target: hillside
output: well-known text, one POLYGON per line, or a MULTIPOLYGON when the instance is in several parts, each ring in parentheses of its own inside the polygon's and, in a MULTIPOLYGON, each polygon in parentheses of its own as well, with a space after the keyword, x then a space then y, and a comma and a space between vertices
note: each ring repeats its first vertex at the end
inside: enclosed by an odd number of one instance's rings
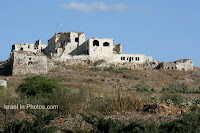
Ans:
MULTIPOLYGON (((193 108, 198 104, 199 106, 200 90, 200 69, 195 67, 193 71, 163 70, 130 70, 123 68, 120 69, 112 67, 106 68, 100 68, 80 65, 74 66, 68 66, 60 65, 57 67, 49 70, 49 74, 43 75, 50 78, 53 77, 59 79, 60 83, 71 90, 72 95, 66 100, 64 93, 58 92, 50 98, 55 99, 57 97, 64 98, 58 103, 54 102, 54 104, 64 105, 69 104, 69 109, 61 113, 61 117, 55 118, 54 123, 61 128, 73 130, 80 129, 91 129, 91 126, 84 122, 82 118, 78 115, 79 113, 90 114, 90 113, 99 115, 105 118, 117 119, 125 123, 136 120, 144 122, 163 122, 172 121, 180 118, 181 110, 185 112, 189 112, 192 110, 196 110, 200 111, 200 107, 193 108), (191 105, 185 104, 189 102, 191 105), (73 94, 78 94, 78 98, 77 96, 73 94)), ((24 78, 31 76, 32 75, 25 75, 23 76, 13 76, 5 77, 1 76, 0 79, 5 79, 8 83, 7 91, 10 93, 7 99, 18 98, 19 94, 15 91, 22 82, 24 78)), ((17 111, 14 116, 23 116, 23 118, 29 117, 28 113, 17 111)), ((41 103, 42 99, 33 99, 35 104, 41 103)))
MULTIPOLYGON (((64 86, 75 89, 79 89, 81 88, 92 91, 109 92, 115 91, 119 84, 123 90, 131 90, 137 86, 145 86, 149 88, 154 88, 159 91, 161 91, 163 87, 167 87, 171 85, 180 88, 186 87, 190 89, 199 88, 200 86, 200 69, 195 67, 193 71, 164 70, 129 70, 110 67, 108 68, 101 68, 78 65, 76 66, 60 66, 54 69, 50 69, 48 74, 45 76, 52 77, 56 77, 61 81, 64 86)), ((23 76, 13 76, 5 77, 1 76, 0 79, 8 79, 8 88, 14 89, 21 83, 22 79, 29 75, 25 75, 23 76)))

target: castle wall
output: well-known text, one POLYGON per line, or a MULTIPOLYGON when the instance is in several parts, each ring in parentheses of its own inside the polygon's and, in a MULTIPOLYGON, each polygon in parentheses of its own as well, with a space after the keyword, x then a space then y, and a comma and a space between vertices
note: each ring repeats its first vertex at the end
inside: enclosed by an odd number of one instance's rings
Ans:
POLYGON ((29 43, 15 43, 12 47, 12 51, 24 51, 37 52, 36 48, 35 50, 34 48, 35 44, 29 43))
POLYGON ((33 74, 39 74, 43 73, 41 74, 47 73, 47 57, 43 55, 39 54, 35 54, 30 52, 25 52, 19 51, 21 52, 14 52, 13 55, 14 56, 13 63, 13 70, 12 75, 16 75, 33 74))
POLYGON ((114 54, 113 57, 113 62, 120 62, 124 63, 131 62, 137 63, 152 62, 153 61, 151 56, 147 56, 140 54, 114 54))
POLYGON ((52 61, 55 62, 61 62, 65 64, 66 65, 81 65, 79 64, 84 65, 85 65, 89 63, 90 58, 89 55, 76 55, 72 56, 68 55, 69 56, 61 56, 52 58, 52 61))
POLYGON ((52 53, 56 53, 55 46, 55 37, 56 39, 55 35, 50 39, 48 41, 48 46, 44 49, 43 53, 48 56, 50 56, 52 53))
POLYGON ((176 64, 172 62, 166 63, 168 62, 162 62, 164 63, 160 63, 160 69, 177 69, 176 64))
POLYGON ((172 62, 169 62, 165 63, 167 62, 160 63, 159 68, 160 69, 171 69, 180 70, 184 71, 193 70, 193 64, 192 60, 188 59, 184 59, 180 60, 172 62))
POLYGON ((87 55, 89 54, 87 49, 87 45, 88 45, 87 41, 83 43, 78 47, 79 54, 82 55, 82 54, 87 55))
POLYGON ((91 60, 99 60, 103 59, 109 61, 113 60, 112 59, 113 53, 113 39, 105 39, 91 38, 93 39, 89 39, 88 42, 88 47, 87 49, 91 60))
POLYGON ((85 41, 85 33, 83 32, 63 32, 61 33, 55 33, 54 37, 53 37, 49 40, 48 41, 48 46, 44 51, 44 53, 48 56, 52 54, 54 56, 66 55, 77 55, 82 54, 78 51, 80 50, 79 48, 85 41))
POLYGON ((157 69, 155 68, 159 65, 158 64, 157 62, 146 62, 142 63, 130 62, 125 63, 119 62, 114 62, 116 63, 111 63, 116 67, 121 68, 125 68, 133 70, 150 70, 157 69))
POLYGON ((37 40, 35 44, 29 43, 15 43, 12 47, 12 52, 15 51, 22 51, 37 52, 41 52, 48 46, 44 44, 43 43, 42 45, 40 40, 37 40))
POLYGON ((189 70, 193 70, 193 64, 192 60, 189 59, 184 61, 183 60, 179 62, 176 62, 177 69, 179 70, 183 70, 188 71, 189 70))

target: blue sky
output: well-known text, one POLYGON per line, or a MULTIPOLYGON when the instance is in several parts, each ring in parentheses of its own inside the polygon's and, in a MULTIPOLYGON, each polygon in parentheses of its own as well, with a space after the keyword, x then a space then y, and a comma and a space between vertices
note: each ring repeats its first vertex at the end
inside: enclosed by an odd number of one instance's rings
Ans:
POLYGON ((134 0, 102 0, 104 1, 96 0, 70 0, 72 1, 64 0, 2 0, 0 3, 0 60, 6 60, 9 56, 12 44, 17 43, 34 43, 36 40, 41 39, 42 43, 47 44, 47 40, 53 36, 55 32, 70 31, 82 31, 86 33, 86 40, 93 37, 104 38, 114 38, 114 44, 123 43, 123 53, 131 54, 143 54, 151 56, 156 60, 161 61, 171 61, 188 58, 193 60, 195 66, 200 67, 200 1, 198 0, 134 0), (57 23, 59 23, 58 29, 57 27, 57 23))

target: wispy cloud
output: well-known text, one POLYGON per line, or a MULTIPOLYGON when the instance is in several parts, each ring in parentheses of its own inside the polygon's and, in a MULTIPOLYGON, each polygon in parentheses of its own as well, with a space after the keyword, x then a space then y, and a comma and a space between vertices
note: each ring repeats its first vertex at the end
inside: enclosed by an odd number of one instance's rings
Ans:
MULTIPOLYGON (((87 3, 81 3, 74 1, 72 1, 66 4, 61 4, 61 8, 75 10, 83 12, 101 11, 124 11, 132 8, 134 8, 126 4, 121 3, 117 4, 107 4, 103 2, 99 2, 87 3)), ((134 7, 137 8, 139 7, 134 7)))

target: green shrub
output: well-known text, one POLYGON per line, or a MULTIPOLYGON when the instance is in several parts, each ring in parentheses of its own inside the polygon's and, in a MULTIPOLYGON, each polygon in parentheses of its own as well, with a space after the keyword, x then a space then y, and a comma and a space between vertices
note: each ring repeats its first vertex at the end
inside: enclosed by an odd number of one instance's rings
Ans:
POLYGON ((112 67, 107 67, 102 70, 107 71, 115 73, 122 73, 121 70, 115 68, 111 66, 112 67))
POLYGON ((168 132, 173 133, 177 132, 180 133, 196 133, 200 132, 200 113, 192 112, 193 113, 186 114, 184 113, 181 119, 172 121, 173 122, 167 123, 161 123, 160 128, 159 126, 159 131, 163 133, 170 133, 168 132))
POLYGON ((195 89, 193 89, 191 90, 184 86, 182 87, 178 87, 180 88, 171 85, 167 87, 163 87, 162 90, 162 92, 179 93, 183 93, 190 94, 188 93, 196 94, 200 94, 200 89, 199 88, 195 89))
POLYGON ((43 76, 36 76, 32 77, 29 77, 24 79, 22 84, 17 88, 17 92, 20 92, 21 94, 25 94, 29 96, 44 96, 49 93, 52 93, 53 90, 61 89, 62 87, 63 86, 59 83, 58 79, 54 78, 47 78, 43 76))
POLYGON ((144 123, 138 122, 131 122, 128 124, 127 125, 117 120, 109 118, 106 119, 92 114, 88 116, 81 114, 81 115, 85 121, 93 126, 93 129, 89 132, 104 133, 177 133, 175 132, 182 133, 196 133, 200 132, 200 114, 199 112, 197 113, 193 112, 188 114, 183 113, 181 117, 181 119, 177 119, 170 122, 160 123, 162 124, 156 124, 153 122, 149 123, 143 122, 144 123))
POLYGON ((171 100, 170 103, 171 101, 175 104, 178 105, 183 101, 184 97, 177 93, 163 93, 160 98, 160 99, 165 101, 170 100, 171 100))
POLYGON ((51 105, 58 105, 59 109, 57 110, 56 111, 60 112, 58 113, 74 115, 80 112, 83 108, 83 104, 86 100, 86 95, 84 89, 80 89, 79 92, 76 92, 72 93, 70 89, 66 88, 62 88, 64 89, 57 90, 53 90, 53 93, 48 94, 46 97, 46 99, 48 99, 47 103, 51 105))
POLYGON ((157 128, 156 124, 153 123, 149 124, 144 124, 137 122, 133 122, 127 125, 117 120, 109 118, 107 119, 105 119, 101 117, 94 115, 90 114, 90 116, 87 116, 83 114, 81 114, 81 115, 85 121, 93 126, 93 129, 89 132, 104 133, 141 133, 139 132, 143 133, 152 132, 152 133, 157 132, 157 128))
POLYGON ((103 114, 109 114, 109 113, 114 111, 112 110, 115 110, 113 106, 113 100, 111 99, 107 99, 106 97, 106 99, 102 97, 97 97, 93 99, 90 101, 90 107, 93 111, 97 111, 103 114))
POLYGON ((149 88, 145 86, 144 87, 142 86, 137 86, 135 87, 136 91, 146 92, 144 91, 149 92, 157 92, 156 89, 152 88, 149 88))
POLYGON ((94 71, 100 71, 101 69, 99 67, 93 66, 91 69, 94 71))
POLYGON ((119 68, 119 70, 132 70, 130 68, 126 68, 122 67, 123 68, 119 68))
POLYGON ((158 103, 164 103, 164 102, 168 105, 173 105, 174 104, 172 100, 167 98, 162 99, 154 97, 155 96, 151 96, 150 99, 151 102, 158 103))
POLYGON ((47 125, 51 122, 49 121, 52 120, 57 116, 55 114, 51 114, 39 113, 41 114, 37 114, 35 118, 34 117, 32 121, 24 120, 20 121, 18 120, 11 122, 4 126, 3 131, 5 133, 53 133, 57 131, 58 129, 57 127, 51 126, 45 126, 47 125))

